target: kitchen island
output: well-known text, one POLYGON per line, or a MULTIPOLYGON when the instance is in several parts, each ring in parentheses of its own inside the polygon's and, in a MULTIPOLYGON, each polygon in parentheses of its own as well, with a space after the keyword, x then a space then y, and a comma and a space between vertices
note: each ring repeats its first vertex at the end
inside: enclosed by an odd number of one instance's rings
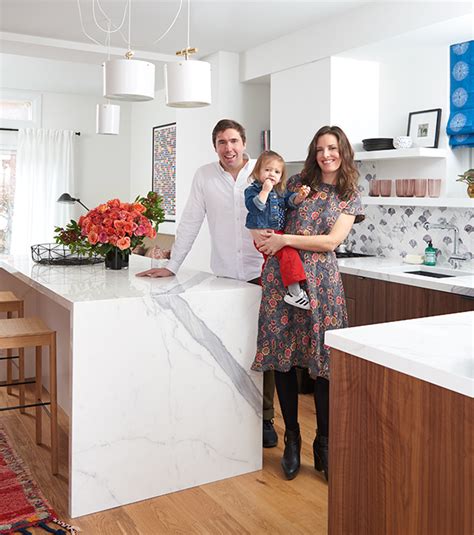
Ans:
POLYGON ((472 500, 474 488, 474 311, 338 330, 325 333, 325 343, 331 346, 330 437, 329 535, 343 533, 370 534, 428 533, 432 535, 473 533, 472 500))
MULTIPOLYGON (((25 300, 25 316, 37 315, 58 332, 58 402, 69 418, 69 501, 71 518, 261 469, 262 463, 262 375, 249 371, 255 350, 260 287, 206 273, 183 269, 178 276, 164 279, 136 278, 136 273, 157 265, 158 261, 132 255, 129 270, 109 271, 103 265, 67 266, 50 266, 35 264, 27 257, 2 257, 0 261, 1 287, 12 291, 25 300)), ((48 369, 44 368, 44 385, 48 385, 48 369)), ((27 376, 33 371, 27 367, 27 376)))

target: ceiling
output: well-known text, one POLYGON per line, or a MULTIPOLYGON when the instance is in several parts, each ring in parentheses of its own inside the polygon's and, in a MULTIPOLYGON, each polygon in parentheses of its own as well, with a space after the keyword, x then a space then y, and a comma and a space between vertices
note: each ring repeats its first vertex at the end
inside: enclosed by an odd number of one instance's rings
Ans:
MULTIPOLYGON (((365 1, 275 0, 191 0, 191 13, 190 45, 199 48, 198 58, 221 50, 239 52, 272 40, 283 35, 308 27, 328 17, 332 17, 370 2, 365 1)), ((93 18, 93 4, 95 8, 97 21, 105 26, 107 20, 100 10, 107 14, 114 25, 119 25, 128 0, 98 0, 69 0, 0 0, 0 31, 15 35, 0 35, 0 52, 48 57, 65 60, 97 63, 97 59, 86 52, 94 50, 104 55, 104 49, 94 44, 84 34, 81 28, 78 3, 80 7, 86 31, 101 43, 105 43, 105 34, 96 27, 93 18), (63 43, 46 41, 46 38, 65 41, 63 43)), ((138 56, 167 61, 161 55, 171 55, 186 46, 187 0, 183 0, 180 14, 175 25, 166 37, 158 43, 154 43, 171 23, 180 5, 180 0, 132 0, 131 43, 138 56)), ((126 40, 117 32, 112 36, 111 47, 126 48, 126 40)), ((128 35, 127 21, 123 29, 123 37, 128 35)))

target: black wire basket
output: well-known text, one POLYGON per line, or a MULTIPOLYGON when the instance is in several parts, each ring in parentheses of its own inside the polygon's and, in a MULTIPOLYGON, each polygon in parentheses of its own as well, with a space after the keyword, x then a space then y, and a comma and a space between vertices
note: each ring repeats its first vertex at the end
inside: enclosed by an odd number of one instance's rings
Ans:
POLYGON ((33 261, 40 264, 57 265, 79 265, 96 264, 104 262, 104 257, 94 253, 90 256, 77 253, 72 253, 67 246, 61 244, 49 243, 31 245, 31 252, 33 261))

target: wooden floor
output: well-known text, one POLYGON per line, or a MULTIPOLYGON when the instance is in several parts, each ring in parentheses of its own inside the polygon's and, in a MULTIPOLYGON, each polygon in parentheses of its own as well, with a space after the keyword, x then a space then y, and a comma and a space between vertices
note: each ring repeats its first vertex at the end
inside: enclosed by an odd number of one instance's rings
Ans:
MULTIPOLYGON (((147 500, 115 509, 70 520, 67 514, 67 418, 60 413, 60 474, 57 478, 50 474, 50 456, 49 447, 36 445, 34 439, 34 418, 30 415, 21 415, 19 411, 0 412, 0 419, 16 449, 31 471, 35 480, 61 519, 79 527, 82 535, 129 535, 194 534, 251 535, 276 534, 294 535, 299 534, 323 535, 327 533, 327 499, 328 487, 321 474, 315 471, 312 464, 312 446, 315 424, 314 404, 312 395, 300 395, 300 424, 303 438, 302 467, 296 479, 289 481, 284 480, 280 466, 283 441, 282 421, 279 413, 274 422, 279 436, 279 447, 263 450, 264 468, 260 471, 147 500)), ((0 405, 17 403, 17 396, 6 396, 6 388, 0 388, 0 405)), ((49 419, 44 415, 45 442, 49 445, 49 419)), ((39 535, 45 531, 32 529, 32 533, 39 535)))

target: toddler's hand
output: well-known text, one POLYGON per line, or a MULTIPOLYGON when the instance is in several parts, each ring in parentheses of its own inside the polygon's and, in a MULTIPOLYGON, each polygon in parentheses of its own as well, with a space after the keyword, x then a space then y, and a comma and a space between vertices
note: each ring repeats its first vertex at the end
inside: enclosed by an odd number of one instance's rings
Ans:
POLYGON ((299 188, 299 190, 296 199, 295 199, 298 203, 303 201, 309 194, 311 190, 309 186, 305 185, 304 185, 299 188))
POLYGON ((273 184, 271 180, 267 179, 263 182, 262 191, 267 192, 268 192, 272 191, 273 187, 273 184))

